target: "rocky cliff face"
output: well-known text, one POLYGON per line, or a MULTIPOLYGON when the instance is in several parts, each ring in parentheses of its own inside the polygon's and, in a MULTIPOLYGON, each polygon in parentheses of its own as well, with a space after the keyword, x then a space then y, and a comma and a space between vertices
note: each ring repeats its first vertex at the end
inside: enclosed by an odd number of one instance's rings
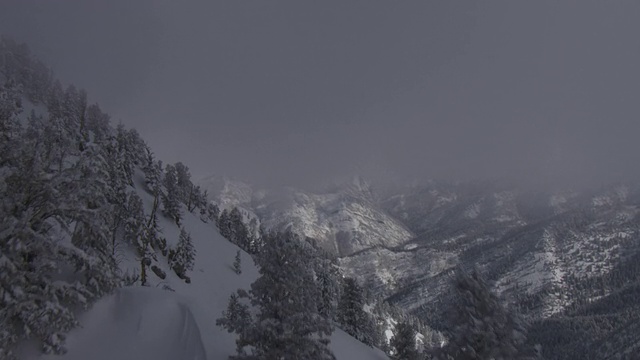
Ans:
POLYGON ((315 193, 292 188, 257 190, 243 183, 221 178, 208 178, 200 183, 213 195, 213 200, 223 207, 238 206, 255 214, 260 220, 262 225, 269 229, 282 230, 289 228, 302 235, 316 239, 323 248, 339 256, 347 256, 357 252, 379 246, 386 247, 399 246, 413 237, 413 233, 398 221, 381 209, 370 186, 359 177, 344 186, 334 186, 329 190, 319 193, 315 193))

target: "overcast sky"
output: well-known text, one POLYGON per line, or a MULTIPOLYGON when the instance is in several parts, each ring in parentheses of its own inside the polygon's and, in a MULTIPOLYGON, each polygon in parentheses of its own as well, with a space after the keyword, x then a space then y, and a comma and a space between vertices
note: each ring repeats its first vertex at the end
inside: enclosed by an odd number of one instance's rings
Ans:
POLYGON ((91 97, 117 120, 138 129, 162 160, 186 162, 194 175, 224 174, 279 184, 303 184, 359 172, 369 176, 454 178, 501 177, 557 182, 620 180, 640 174, 640 1, 370 1, 62 1, 0 0, 0 32, 30 44, 35 54, 51 65, 59 78, 87 89, 91 97))

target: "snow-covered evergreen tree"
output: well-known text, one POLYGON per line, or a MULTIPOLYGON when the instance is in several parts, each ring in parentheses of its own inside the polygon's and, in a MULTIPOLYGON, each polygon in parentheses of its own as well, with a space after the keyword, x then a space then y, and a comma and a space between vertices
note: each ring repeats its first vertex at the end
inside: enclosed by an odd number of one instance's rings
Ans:
POLYGON ((260 276, 251 286, 248 297, 256 312, 249 328, 243 332, 222 323, 229 330, 237 333, 238 359, 335 359, 328 347, 329 339, 332 329, 331 323, 318 312, 317 300, 319 296, 319 291, 315 283, 315 275, 312 267, 307 266, 311 260, 308 252, 302 247, 300 239, 293 233, 288 232, 284 234, 269 234, 266 240, 268 244, 257 258, 257 264, 260 268, 260 276))
POLYGON ((192 271, 194 266, 196 251, 192 243, 190 234, 183 228, 181 228, 178 244, 169 253, 169 265, 176 273, 178 275, 182 277, 186 276, 186 271, 192 271))
POLYGON ((206 199, 206 194, 201 190, 200 186, 194 185, 196 184, 191 184, 188 196, 187 208, 189 212, 193 212, 197 208, 203 208, 206 204, 207 200, 206 199))
MULTIPOLYGON (((249 221, 249 225, 245 223, 245 216, 239 208, 235 207, 230 211, 224 209, 219 216, 216 223, 221 235, 231 242, 237 245, 245 251, 251 254, 256 254, 262 245, 262 240, 259 235, 256 234, 258 225, 257 221, 254 217, 249 221)), ((220 210, 215 205, 207 210, 214 214, 220 210)))
MULTIPOLYGON (((248 305, 241 302, 241 295, 244 299, 249 296, 243 291, 238 291, 238 293, 233 293, 231 294, 227 308, 223 313, 221 318, 217 319, 216 325, 225 328, 228 332, 240 334, 240 338, 245 339, 249 336, 249 332, 253 327, 252 320, 248 305)), ((243 348, 242 342, 237 341, 237 350, 238 354, 246 354, 243 348)))
POLYGON ((109 136, 112 130, 110 126, 110 118, 108 114, 102 112, 99 106, 94 104, 88 106, 85 115, 85 124, 89 139, 88 140, 98 144, 103 143, 109 136))
POLYGON ((504 360, 525 358, 521 355, 523 345, 526 339, 526 329, 524 321, 514 312, 504 307, 495 294, 493 294, 476 269, 470 273, 457 268, 454 283, 457 294, 457 300, 454 311, 454 325, 447 351, 450 356, 457 360, 472 359, 489 359, 504 360))
POLYGON ((181 162, 176 162, 173 166, 176 172, 176 182, 177 190, 179 201, 185 204, 188 204, 190 200, 190 196, 194 186, 191 180, 191 175, 188 167, 181 162))
POLYGON ((246 251, 250 248, 251 242, 248 231, 244 223, 244 217, 242 213, 239 208, 235 207, 229 214, 229 220, 231 229, 230 240, 239 246, 246 251))
POLYGON ((134 247, 140 264, 140 279, 143 286, 147 284, 147 269, 151 266, 151 262, 155 259, 155 254, 152 245, 156 235, 156 229, 153 223, 149 224, 149 219, 145 216, 143 206, 142 200, 136 193, 130 193, 127 208, 129 216, 124 222, 124 236, 123 240, 134 247))
POLYGON ((164 256, 168 256, 168 252, 166 240, 160 234, 161 230, 158 224, 157 216, 160 203, 159 200, 159 194, 155 195, 152 207, 151 212, 146 218, 145 236, 149 244, 153 249, 160 250, 164 256))
POLYGON ((248 248, 246 251, 251 254, 257 254, 260 250, 263 244, 261 236, 262 232, 260 228, 260 225, 256 217, 252 217, 248 224, 243 224, 246 228, 248 239, 248 248))
POLYGON ((126 206, 126 212, 128 215, 124 220, 124 233, 123 239, 129 244, 137 246, 144 230, 145 220, 144 210, 142 200, 138 195, 132 192, 128 194, 128 200, 126 206))
POLYGON ((401 321, 395 327, 394 334, 390 341, 390 344, 393 349, 393 360, 417 360, 421 357, 416 349, 416 341, 415 343, 416 331, 409 322, 401 321))
POLYGON ((226 239, 230 241, 231 241, 230 235, 232 230, 231 229, 231 224, 229 220, 229 213, 227 209, 223 209, 220 213, 216 223, 221 235, 226 239))
POLYGON ((242 270, 241 269, 241 252, 242 251, 238 250, 235 257, 233 265, 234 272, 237 274, 241 274, 242 270))
POLYGON ((202 192, 200 201, 202 202, 199 207, 200 211, 199 212, 201 221, 206 223, 211 222, 215 223, 219 214, 219 210, 216 205, 211 203, 208 198, 208 193, 206 190, 202 192), (213 207, 217 208, 217 212, 214 213, 213 207))
POLYGON ((364 310, 365 300, 363 290, 356 280, 352 278, 345 278, 343 282, 342 291, 337 311, 337 319, 343 330, 362 342, 372 347, 375 343, 375 329, 369 315, 364 310))
POLYGON ((11 80, 0 86, 0 166, 8 165, 11 160, 15 159, 15 146, 14 142, 17 141, 21 127, 17 117, 22 111, 22 104, 19 87, 11 80))
POLYGON ((206 213, 200 217, 205 217, 207 221, 209 221, 213 222, 218 226, 219 219, 220 215, 220 211, 219 207, 215 204, 209 203, 206 204, 206 209, 203 209, 206 213))
POLYGON ((164 182, 165 192, 162 196, 163 212, 172 219, 179 225, 182 217, 180 201, 181 192, 178 183, 176 169, 173 165, 167 165, 165 168, 164 182))
POLYGON ((136 166, 144 164, 145 160, 145 148, 146 146, 135 129, 125 129, 124 125, 121 122, 116 128, 114 139, 116 148, 115 151, 118 157, 118 164, 122 173, 122 177, 127 185, 133 185, 133 174, 136 166))
POLYGON ((145 182, 147 189, 152 195, 157 196, 161 193, 162 177, 162 166, 161 162, 155 160, 154 154, 148 146, 145 146, 145 158, 143 164, 142 169, 145 175, 145 182))
POLYGON ((76 225, 71 238, 73 244, 84 253, 74 257, 76 261, 76 266, 84 268, 88 288, 93 292, 96 299, 114 289, 119 281, 117 274, 116 257, 115 230, 111 227, 114 215, 117 210, 117 217, 124 218, 124 207, 120 204, 114 204, 110 202, 109 194, 113 192, 109 191, 109 184, 106 180, 108 164, 106 164, 100 148, 93 144, 89 144, 81 154, 77 163, 61 176, 67 181, 73 182, 71 186, 55 185, 57 189, 66 188, 70 192, 61 197, 66 204, 58 207, 65 210, 69 219, 73 221, 76 225), (71 180, 76 178, 75 172, 80 181, 71 180))
POLYGON ((337 320, 337 309, 340 292, 340 284, 339 280, 341 276, 336 263, 330 259, 319 255, 316 262, 316 280, 320 293, 320 297, 318 300, 318 312, 324 317, 333 321, 337 320))

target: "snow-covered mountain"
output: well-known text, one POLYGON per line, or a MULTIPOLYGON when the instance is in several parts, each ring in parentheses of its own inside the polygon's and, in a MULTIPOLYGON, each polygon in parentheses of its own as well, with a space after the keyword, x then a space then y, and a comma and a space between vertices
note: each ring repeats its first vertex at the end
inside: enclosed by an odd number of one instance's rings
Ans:
POLYGON ((373 247, 394 247, 402 244, 413 237, 412 232, 384 211, 379 205, 369 184, 359 177, 343 186, 335 187, 320 193, 315 193, 292 188, 284 188, 264 190, 257 190, 243 182, 217 177, 209 177, 200 181, 200 185, 209 192, 214 202, 225 208, 236 206, 254 214, 266 228, 280 231, 290 228, 301 235, 315 239, 324 249, 340 256, 346 256, 373 247))

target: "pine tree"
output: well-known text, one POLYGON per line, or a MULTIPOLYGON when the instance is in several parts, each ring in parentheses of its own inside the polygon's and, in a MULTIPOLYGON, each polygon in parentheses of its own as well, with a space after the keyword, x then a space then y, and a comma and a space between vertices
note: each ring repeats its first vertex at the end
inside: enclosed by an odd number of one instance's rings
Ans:
POLYGON ((149 244, 153 249, 160 250, 164 257, 168 255, 166 240, 160 236, 161 230, 158 224, 157 219, 157 214, 159 206, 159 194, 155 194, 151 212, 146 218, 145 232, 145 236, 149 244))
POLYGON ((147 270, 151 265, 152 260, 155 259, 155 253, 151 247, 156 235, 154 227, 148 227, 148 220, 145 216, 143 207, 142 200, 136 193, 130 193, 127 208, 129 216, 124 222, 124 241, 135 247, 136 252, 140 265, 140 279, 143 286, 147 284, 147 270))
POLYGON ((197 206, 200 210, 200 217, 201 221, 207 223, 213 220, 215 221, 215 217, 210 212, 211 207, 215 205, 211 204, 208 198, 208 192, 209 191, 205 190, 200 193, 200 197, 198 201, 198 206, 197 206))
POLYGON ((58 205, 66 218, 74 222, 76 226, 72 234, 72 243, 84 253, 74 256, 78 268, 85 268, 87 286, 94 294, 94 300, 110 292, 117 286, 119 279, 117 274, 115 236, 111 231, 117 231, 110 227, 114 212, 123 220, 126 205, 110 203, 110 195, 109 184, 106 180, 108 166, 105 162, 102 150, 96 144, 89 144, 80 155, 77 163, 60 176, 66 179, 77 179, 67 186, 57 182, 52 182, 57 189, 66 188, 69 193, 62 195, 64 202, 58 205), (93 261, 86 259, 87 254, 93 261))
POLYGON ((181 228, 178 244, 175 249, 171 250, 169 254, 169 264, 179 277, 185 277, 187 271, 192 271, 195 263, 195 258, 196 252, 191 240, 190 234, 183 228, 181 228))
POLYGON ((69 85, 65 91, 62 106, 62 111, 66 126, 71 135, 71 141, 76 144, 75 146, 81 151, 87 139, 83 135, 84 126, 83 122, 87 104, 86 93, 83 91, 79 92, 73 85, 69 85))
POLYGON ((89 139, 96 143, 101 144, 107 139, 108 139, 112 131, 110 124, 110 118, 108 114, 102 112, 99 106, 95 104, 87 106, 85 117, 86 128, 89 133, 89 139))
MULTIPOLYGON (((239 291, 238 293, 232 293, 228 302, 227 310, 222 313, 222 318, 217 319, 216 324, 228 330, 228 332, 234 332, 246 335, 252 325, 252 320, 248 304, 243 304, 240 300, 240 295, 247 297, 246 292, 239 291)), ((238 351, 242 351, 241 347, 238 351)))
POLYGON ((186 204, 189 212, 193 212, 194 210, 199 208, 201 215, 206 213, 208 198, 207 191, 202 191, 201 187, 194 184, 189 180, 187 192, 187 199, 186 204))
POLYGON ((300 239, 291 233, 268 235, 267 243, 257 261, 261 276, 252 284, 248 296, 251 304, 257 311, 245 332, 231 326, 222 324, 226 329, 239 335, 237 340, 238 352, 237 359, 295 359, 326 360, 335 358, 328 347, 329 339, 332 329, 330 322, 319 314, 317 310, 318 289, 315 283, 313 269, 306 265, 312 260, 302 247, 300 239))
POLYGON ((128 193, 128 197, 127 203, 125 208, 128 216, 124 220, 124 229, 123 240, 129 244, 137 246, 144 230, 145 220, 144 210, 142 200, 135 192, 128 193))
POLYGON ((228 210, 227 209, 223 209, 219 217, 217 222, 217 226, 219 230, 221 235, 226 239, 230 241, 231 241, 232 227, 228 210))
POLYGON ((115 152, 118 157, 118 164, 120 168, 123 180, 128 185, 133 185, 133 175, 135 167, 144 163, 145 161, 145 150, 146 144, 141 140, 139 135, 135 129, 131 129, 127 130, 121 122, 116 128, 114 140, 115 140, 115 152))
POLYGON ((343 282, 342 293, 338 306, 338 321, 344 331, 351 335, 360 341, 372 347, 375 343, 374 329, 371 328, 371 322, 368 315, 364 310, 365 301, 362 287, 358 284, 356 280, 352 278, 345 278, 343 282))
POLYGON ((176 181, 178 197, 181 202, 188 206, 190 212, 189 206, 194 186, 191 180, 190 172, 188 167, 180 162, 176 162, 174 166, 176 173, 176 181))
POLYGON ((218 206, 216 204, 208 203, 206 206, 206 216, 208 220, 213 222, 218 226, 219 219, 220 215, 220 210, 218 206))
POLYGON ((232 211, 231 215, 235 231, 236 243, 244 250, 251 253, 254 246, 254 237, 249 231, 248 227, 245 223, 245 218, 239 210, 236 212, 232 211), (238 215, 234 214, 237 213, 238 215))
POLYGON ((147 189, 151 194, 155 196, 159 195, 161 191, 162 177, 162 167, 161 162, 155 160, 153 153, 147 145, 145 148, 145 158, 142 169, 145 175, 145 182, 147 189))
POLYGON ((19 86, 10 81, 0 86, 0 166, 8 165, 10 161, 15 160, 16 153, 15 152, 16 146, 13 142, 18 141, 21 127, 17 116, 22 112, 22 105, 19 86))
POLYGON ((521 351, 526 339, 526 330, 524 321, 515 313, 501 305, 496 295, 493 294, 476 269, 470 274, 459 268, 456 272, 454 285, 457 292, 457 302, 453 310, 455 326, 448 347, 448 354, 457 360, 472 359, 488 359, 505 360, 522 358, 521 351))
POLYGON ((256 217, 252 217, 248 225, 245 225, 246 230, 248 238, 248 247, 247 252, 251 254, 257 254, 262 246, 262 241, 261 237, 260 226, 256 217))
POLYGON ((242 270, 241 269, 241 252, 239 249, 236 254, 235 259, 233 265, 234 272, 237 274, 241 274, 242 270))
POLYGON ((318 301, 318 312, 324 317, 333 321, 336 320, 339 295, 340 291, 339 282, 340 275, 337 269, 337 265, 331 260, 320 256, 316 264, 316 278, 320 293, 320 297, 318 301))
POLYGON ((109 210, 107 214, 109 229, 107 234, 110 234, 111 246, 110 252, 115 255, 117 248, 117 240, 123 233, 126 219, 129 217, 127 206, 129 199, 129 193, 125 174, 121 172, 121 168, 116 159, 107 154, 107 163, 105 171, 105 179, 107 179, 104 192, 105 200, 108 204, 109 210))
POLYGON ((416 347, 415 340, 416 332, 412 325, 407 322, 403 321, 396 325, 394 335, 390 341, 390 345, 394 349, 393 360, 419 360, 419 355, 416 347))
POLYGON ((53 73, 47 66, 40 61, 32 57, 31 62, 30 75, 28 81, 25 85, 25 94, 28 99, 34 103, 43 103, 46 99, 47 93, 52 85, 53 81, 53 73))
POLYGON ((171 165, 167 165, 165 169, 164 183, 165 187, 165 192, 162 197, 163 210, 166 216, 172 218, 179 226, 182 216, 180 205, 180 190, 178 186, 176 171, 175 167, 171 165))

